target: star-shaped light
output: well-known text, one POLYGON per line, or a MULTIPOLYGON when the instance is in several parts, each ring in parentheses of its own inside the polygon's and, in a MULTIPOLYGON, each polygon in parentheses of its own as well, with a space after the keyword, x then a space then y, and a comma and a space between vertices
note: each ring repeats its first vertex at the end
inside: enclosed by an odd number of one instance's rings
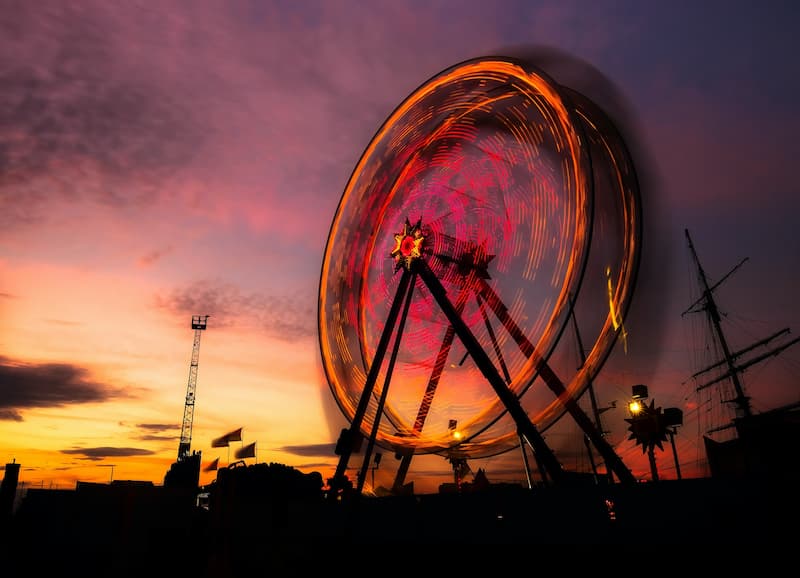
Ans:
POLYGON ((421 257, 421 250, 424 239, 421 229, 421 219, 412 227, 407 219, 403 226, 402 232, 394 235, 395 241, 395 245, 390 254, 396 261, 396 268, 404 266, 409 270, 414 259, 421 257))
POLYGON ((646 404, 641 406, 637 413, 630 418, 624 420, 630 424, 628 430, 631 432, 627 440, 635 440, 637 445, 641 445, 643 454, 648 450, 652 451, 656 445, 663 451, 663 447, 662 442, 668 441, 668 436, 667 423, 661 407, 655 407, 655 402, 653 399, 648 407, 646 404))

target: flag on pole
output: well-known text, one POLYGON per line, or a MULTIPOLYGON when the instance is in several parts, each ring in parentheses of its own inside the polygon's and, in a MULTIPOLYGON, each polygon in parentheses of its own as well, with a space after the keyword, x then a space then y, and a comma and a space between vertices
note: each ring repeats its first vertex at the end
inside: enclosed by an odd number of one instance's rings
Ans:
POLYGON ((256 457, 256 442, 253 442, 236 450, 235 455, 236 459, 242 459, 250 457, 256 457))
POLYGON ((218 470, 219 458, 220 457, 217 457, 204 468, 204 472, 208 472, 218 470))
POLYGON ((231 431, 220 437, 213 439, 210 447, 227 447, 231 441, 241 441, 242 437, 242 428, 238 428, 238 429, 231 431))

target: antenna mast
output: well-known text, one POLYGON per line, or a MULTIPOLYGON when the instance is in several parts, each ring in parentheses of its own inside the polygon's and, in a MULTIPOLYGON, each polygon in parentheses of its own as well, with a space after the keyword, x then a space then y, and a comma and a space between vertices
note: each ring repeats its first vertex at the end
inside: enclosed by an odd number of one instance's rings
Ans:
POLYGON ((195 399, 195 395, 198 367, 201 332, 206 330, 207 320, 210 315, 197 315, 192 317, 191 327, 194 331, 194 336, 192 354, 190 365, 182 428, 180 442, 178 450, 178 461, 182 461, 189 456, 191 443, 195 399))

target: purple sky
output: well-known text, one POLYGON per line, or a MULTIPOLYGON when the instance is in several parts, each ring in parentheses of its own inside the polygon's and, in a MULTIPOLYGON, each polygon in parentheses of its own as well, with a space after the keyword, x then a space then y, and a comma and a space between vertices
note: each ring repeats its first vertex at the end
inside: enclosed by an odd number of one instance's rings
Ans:
MULTIPOLYGON (((696 296, 684 229, 688 228, 707 274, 716 283, 744 257, 749 259, 719 290, 718 297, 740 348, 785 327, 800 328, 800 243, 795 158, 800 121, 796 100, 800 87, 796 25, 800 11, 795 2, 474 1, 263 1, 122 3, 0 1, 0 462, 19 456, 43 478, 58 467, 73 467, 73 454, 115 456, 148 453, 165 458, 151 469, 157 482, 178 445, 175 430, 155 440, 145 436, 181 419, 190 341, 189 316, 212 311, 200 375, 195 445, 210 459, 209 440, 239 425, 259 435, 268 460, 309 468, 334 463, 327 451, 342 424, 320 371, 316 313, 320 271, 326 239, 344 187, 365 147, 392 110, 426 79, 465 59, 492 54, 528 54, 558 82, 584 92, 620 116, 647 189, 643 191, 645 260, 628 330, 635 345, 601 398, 621 402, 633 383, 647 383, 658 405, 684 407, 686 460, 697 451, 698 414, 687 320, 680 316, 696 296), (74 426, 42 439, 45 421, 73 406, 87 407, 74 426), (34 452, 37 443, 65 456, 63 466, 34 452), (93 422, 92 434, 80 434, 82 418, 93 422)), ((800 345, 745 373, 757 410, 799 400, 800 345)), ((633 455, 618 411, 615 439, 622 453, 633 455)))

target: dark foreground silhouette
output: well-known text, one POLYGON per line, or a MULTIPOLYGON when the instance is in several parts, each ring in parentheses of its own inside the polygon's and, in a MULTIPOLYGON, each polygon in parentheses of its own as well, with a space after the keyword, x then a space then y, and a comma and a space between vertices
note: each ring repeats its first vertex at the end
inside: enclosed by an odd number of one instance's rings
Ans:
POLYGON ((328 495, 318 472, 307 474, 280 464, 260 464, 219 470, 217 480, 207 488, 207 499, 198 503, 198 490, 165 487, 142 482, 78 483, 75 490, 30 489, 14 514, 3 519, 2 557, 5 576, 37 575, 44 570, 57 570, 63 575, 102 576, 158 576, 179 573, 186 576, 210 577, 266 575, 268 569, 322 563, 332 553, 356 555, 362 547, 400 554, 410 546, 421 548, 480 545, 509 546, 526 545, 525 551, 549 544, 616 544, 657 546, 667 544, 746 544, 794 541, 798 513, 797 480, 692 479, 630 485, 577 483, 566 487, 526 488, 514 485, 470 485, 437 494, 373 497, 348 494, 328 495))

